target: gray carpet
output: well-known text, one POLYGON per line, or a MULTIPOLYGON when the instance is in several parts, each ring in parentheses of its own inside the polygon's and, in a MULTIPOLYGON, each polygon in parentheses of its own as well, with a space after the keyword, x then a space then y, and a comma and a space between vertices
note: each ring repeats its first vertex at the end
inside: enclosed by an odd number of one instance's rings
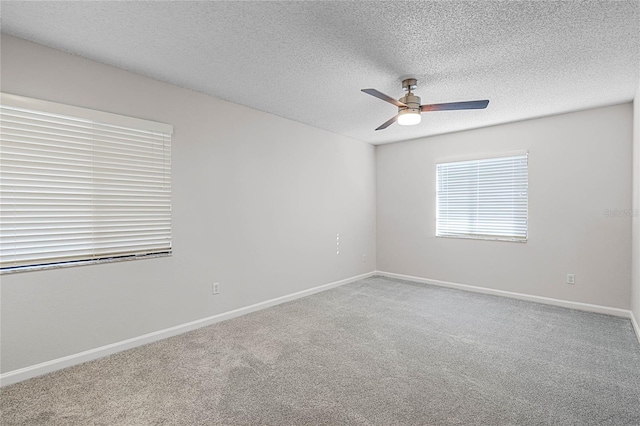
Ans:
POLYGON ((378 277, 374 277, 262 311, 3 388, 0 395, 2 425, 480 425, 640 425, 640 349, 629 320, 532 303, 378 277))

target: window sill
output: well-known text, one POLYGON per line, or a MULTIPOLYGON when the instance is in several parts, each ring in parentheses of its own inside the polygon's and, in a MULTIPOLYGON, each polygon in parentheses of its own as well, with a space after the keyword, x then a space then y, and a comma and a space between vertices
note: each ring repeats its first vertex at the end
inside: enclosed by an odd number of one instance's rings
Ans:
POLYGON ((112 263, 126 261, 140 260, 165 257, 169 257, 173 254, 170 250, 169 252, 156 253, 144 255, 138 255, 114 257, 98 259, 76 261, 26 266, 12 267, 0 270, 0 275, 4 275, 32 271, 36 271, 74 267, 96 264, 112 263))
POLYGON ((492 241, 506 242, 521 243, 527 243, 528 238, 522 239, 506 237, 477 236, 452 235, 436 235, 436 238, 457 239, 475 240, 492 241))

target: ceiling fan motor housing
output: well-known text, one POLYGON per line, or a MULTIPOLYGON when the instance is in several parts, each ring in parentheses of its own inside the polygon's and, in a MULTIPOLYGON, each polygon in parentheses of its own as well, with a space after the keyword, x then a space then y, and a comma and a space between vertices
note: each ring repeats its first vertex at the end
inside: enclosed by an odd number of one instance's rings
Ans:
POLYGON ((408 106, 404 107, 399 107, 399 113, 421 113, 420 104, 421 100, 419 96, 416 96, 411 93, 406 95, 398 100, 408 106))

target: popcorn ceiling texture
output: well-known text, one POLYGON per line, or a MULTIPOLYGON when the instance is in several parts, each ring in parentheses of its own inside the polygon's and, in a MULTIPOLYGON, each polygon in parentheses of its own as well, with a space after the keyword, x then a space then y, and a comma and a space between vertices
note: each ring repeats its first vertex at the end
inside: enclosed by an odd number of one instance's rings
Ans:
POLYGON ((2 31, 6 33, 253 108, 375 144, 397 141, 631 101, 637 88, 640 57, 640 1, 409 2, 21 2, 2 2, 2 31), (400 79, 410 75, 419 77, 417 93, 425 104, 490 98, 487 110, 425 113, 419 126, 403 127, 394 124, 383 132, 373 130, 397 112, 393 106, 360 92, 361 88, 375 88, 398 99, 402 94, 400 79))

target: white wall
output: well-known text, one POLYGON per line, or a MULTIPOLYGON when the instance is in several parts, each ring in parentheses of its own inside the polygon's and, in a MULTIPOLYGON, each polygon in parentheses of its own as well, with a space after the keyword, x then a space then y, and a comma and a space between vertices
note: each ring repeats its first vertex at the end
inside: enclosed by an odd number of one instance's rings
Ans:
MULTIPOLYGON (((640 326, 640 84, 633 103, 634 118, 633 127, 633 156, 634 160, 633 173, 633 232, 632 236, 633 246, 633 252, 632 256, 633 262, 632 271, 632 308, 636 322, 640 326)), ((640 329, 635 330, 639 334, 640 329)), ((638 336, 640 340, 640 334, 638 336)))
MULTIPOLYGON (((631 308, 631 215, 607 217, 604 210, 630 210, 632 123, 635 119, 635 165, 640 158, 640 107, 627 104, 376 147, 120 70, 2 34, 1 90, 12 93, 169 123, 175 127, 173 147, 173 257, 4 275, 0 277, 1 369, 3 373, 256 303, 376 269, 376 226, 378 243, 377 267, 383 271, 625 309, 631 308), (445 159, 492 154, 527 148, 530 153, 530 238, 527 244, 443 239, 435 239, 435 163, 445 159), (567 272, 576 273, 576 286, 563 284, 567 272), (212 296, 210 284, 221 281, 221 295, 212 296), (341 234, 341 254, 335 255, 335 233, 341 234)), ((633 310, 640 320, 640 225, 634 216, 633 310)), ((633 208, 640 208, 640 166, 636 165, 633 208)))
MULTIPOLYGON (((631 216, 627 213, 612 218, 604 214, 606 210, 628 211, 631 207, 632 142, 632 105, 620 105, 381 146, 377 146, 377 218, 378 270, 424 278, 624 309, 630 309, 631 251, 631 216), (529 240, 526 244, 503 242, 435 238, 435 165, 439 161, 490 155, 525 149, 529 151, 529 240), (565 284, 566 273, 575 273, 576 285, 565 284)), ((437 117, 424 116, 423 125, 437 117)))
POLYGON ((120 70, 2 34, 2 91, 173 124, 174 128, 173 149, 173 257, 3 275, 1 279, 2 373, 227 311, 375 270, 375 149, 371 145, 120 70), (221 282, 221 294, 211 296, 211 283, 221 282), (340 232, 340 255, 336 255, 336 234, 340 232))

